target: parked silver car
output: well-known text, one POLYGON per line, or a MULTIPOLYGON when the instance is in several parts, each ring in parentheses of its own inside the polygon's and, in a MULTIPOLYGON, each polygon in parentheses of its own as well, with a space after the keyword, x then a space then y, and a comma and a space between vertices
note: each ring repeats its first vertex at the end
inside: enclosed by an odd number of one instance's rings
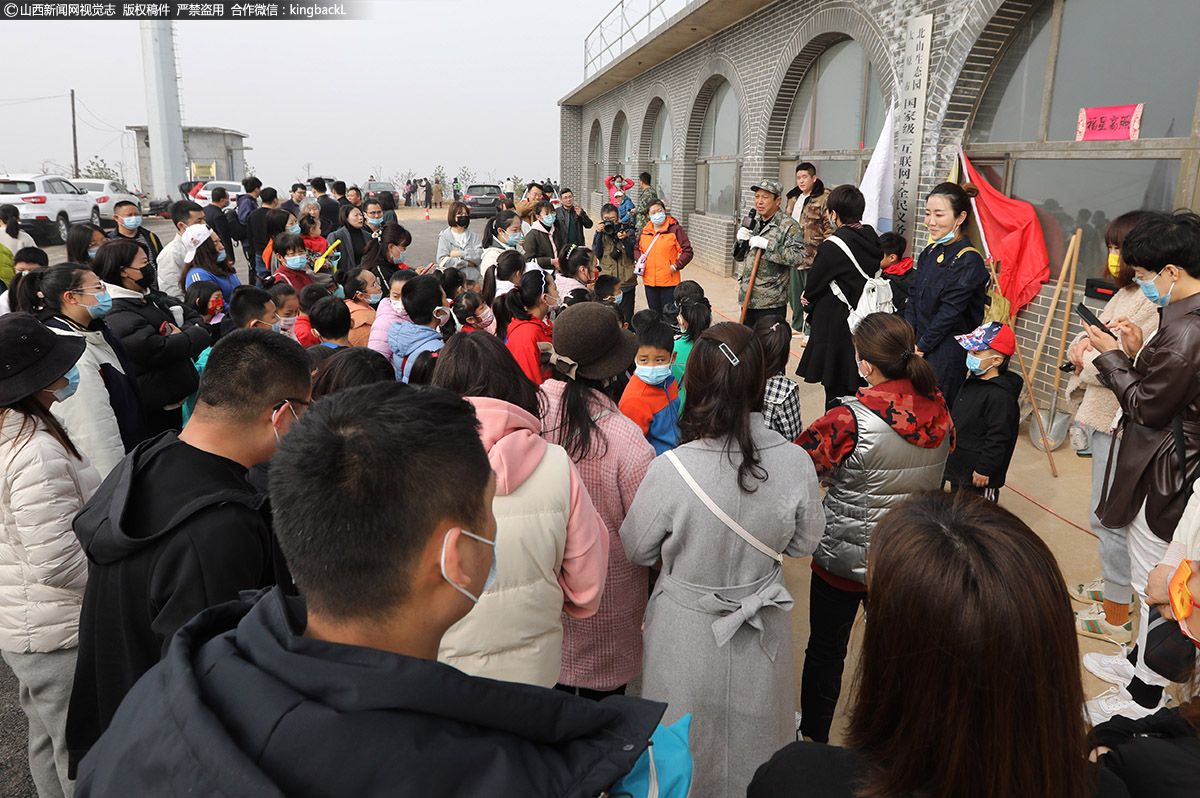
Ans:
POLYGON ((88 178, 71 181, 75 186, 85 189, 90 196, 96 200, 102 222, 106 226, 115 225, 113 209, 117 203, 125 201, 133 202, 142 209, 143 199, 141 195, 132 191, 119 181, 113 180, 88 178))

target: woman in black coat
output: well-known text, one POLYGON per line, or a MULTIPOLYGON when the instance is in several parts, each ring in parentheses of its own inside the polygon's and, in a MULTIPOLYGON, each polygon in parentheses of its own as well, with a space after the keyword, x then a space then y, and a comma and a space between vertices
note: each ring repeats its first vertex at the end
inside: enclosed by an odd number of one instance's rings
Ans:
POLYGON ((953 407, 953 402, 967 375, 966 352, 955 340, 955 336, 969 333, 982 323, 989 280, 989 275, 982 256, 970 243, 966 233, 971 200, 979 191, 970 184, 964 187, 952 182, 944 182, 933 189, 927 200, 925 223, 934 241, 922 251, 917 260, 916 273, 906 306, 905 317, 916 329, 918 354, 924 356, 933 368, 947 405, 953 407))
POLYGON ((179 430, 182 425, 181 405, 198 387, 199 377, 193 362, 213 341, 199 314, 170 297, 157 291, 154 267, 148 263, 144 250, 132 241, 117 239, 108 241, 98 250, 94 263, 95 272, 106 283, 113 300, 112 310, 104 317, 110 329, 120 340, 133 367, 142 396, 149 434, 153 436, 170 429, 179 430))
POLYGON ((810 330, 809 340, 796 372, 808 383, 821 383, 825 389, 827 410, 837 405, 840 397, 854 395, 863 382, 856 362, 854 347, 847 320, 851 307, 856 307, 866 284, 865 276, 877 276, 882 253, 877 234, 871 226, 860 224, 866 203, 862 193, 853 185, 841 185, 830 192, 825 209, 836 229, 833 235, 849 247, 860 268, 856 268, 843 249, 833 240, 826 239, 818 247, 802 297, 810 330), (846 302, 835 293, 834 286, 838 287, 846 302))

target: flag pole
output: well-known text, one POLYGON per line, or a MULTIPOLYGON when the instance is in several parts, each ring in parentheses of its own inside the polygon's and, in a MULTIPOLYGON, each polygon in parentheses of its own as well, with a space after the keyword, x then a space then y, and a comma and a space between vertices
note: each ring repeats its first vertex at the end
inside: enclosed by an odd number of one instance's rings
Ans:
MULTIPOLYGON (((977 204, 975 197, 969 197, 973 215, 976 221, 976 227, 980 235, 982 245, 983 245, 985 261, 991 261, 992 259, 984 228, 979 216, 977 204)), ((964 152, 961 146, 958 147, 958 158, 961 162, 962 176, 969 180, 970 177, 964 152)))

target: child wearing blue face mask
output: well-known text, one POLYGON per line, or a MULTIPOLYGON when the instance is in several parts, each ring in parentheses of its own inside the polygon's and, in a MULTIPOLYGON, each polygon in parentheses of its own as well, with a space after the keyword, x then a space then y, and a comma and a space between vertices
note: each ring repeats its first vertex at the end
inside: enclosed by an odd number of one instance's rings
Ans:
POLYGON ((638 424, 658 455, 675 448, 679 441, 678 421, 681 405, 677 382, 670 368, 675 359, 673 330, 666 323, 656 322, 642 327, 637 331, 638 350, 635 360, 636 366, 634 375, 629 381, 619 403, 620 412, 638 424))
POLYGON ((1000 322, 988 322, 966 335, 955 336, 959 345, 967 351, 966 362, 969 374, 955 401, 951 414, 957 436, 955 448, 947 460, 944 479, 954 488, 971 490, 993 501, 998 501, 998 491, 1005 483, 1007 469, 1017 441, 1019 426, 1019 399, 1023 384, 1021 376, 1008 372, 1009 359, 1015 353, 1016 339, 1012 328, 1000 322))

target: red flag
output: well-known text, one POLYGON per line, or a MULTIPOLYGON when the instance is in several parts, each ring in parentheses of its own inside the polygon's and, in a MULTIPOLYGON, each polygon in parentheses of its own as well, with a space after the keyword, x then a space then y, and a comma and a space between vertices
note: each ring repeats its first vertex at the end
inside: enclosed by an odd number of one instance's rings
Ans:
POLYGON ((1032 205, 1006 196, 992 187, 975 169, 960 150, 966 178, 978 188, 979 194, 975 201, 978 222, 985 237, 991 259, 1000 263, 999 284, 1002 295, 1009 300, 1013 315, 1032 300, 1049 278, 1049 260, 1042 228, 1032 205))
POLYGON ((190 196, 194 199, 199 195, 205 183, 201 181, 196 183, 189 192, 189 196, 190 196))

